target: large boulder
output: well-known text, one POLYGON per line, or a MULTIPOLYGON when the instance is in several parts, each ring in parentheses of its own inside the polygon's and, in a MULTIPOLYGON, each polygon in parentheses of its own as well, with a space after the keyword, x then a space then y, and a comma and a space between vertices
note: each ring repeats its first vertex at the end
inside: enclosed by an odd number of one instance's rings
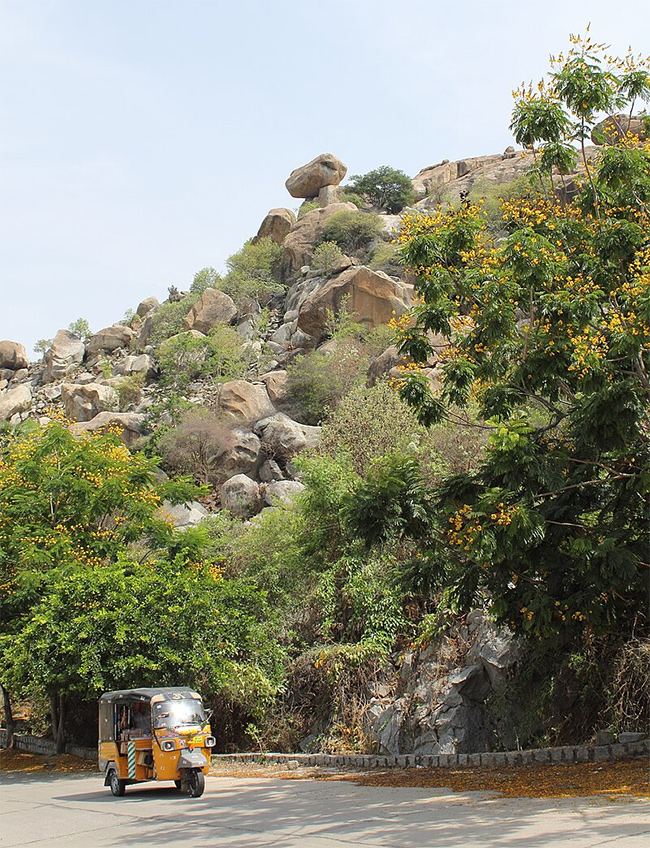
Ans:
POLYGON ((264 495, 265 503, 269 506, 275 506, 290 504, 298 494, 305 489, 304 485, 297 481, 282 480, 268 483, 264 495))
POLYGON ((26 411, 30 409, 32 400, 32 394, 29 385, 22 384, 15 387, 0 392, 0 421, 5 421, 9 420, 18 413, 26 411))
POLYGON ((254 431, 260 438, 267 455, 283 460, 289 459, 297 453, 307 447, 313 447, 317 444, 320 437, 321 428, 302 424, 293 420, 281 412, 258 421, 254 426, 254 431))
POLYGON ((61 385, 61 398, 65 411, 66 416, 74 422, 87 422, 91 420, 99 413, 103 411, 117 411, 119 407, 119 400, 116 391, 110 386, 98 383, 82 384, 65 384, 61 385))
POLYGON ((378 356, 372 358, 367 371, 368 382, 370 386, 374 386, 379 380, 389 374, 401 365, 405 365, 409 359, 405 356, 400 354, 396 345, 391 345, 378 356))
POLYGON ((162 506, 157 512, 157 516, 179 530, 185 530, 200 523, 209 513, 207 509, 198 501, 193 501, 186 504, 179 504, 173 505, 168 501, 164 501, 162 506))
POLYGON ((281 274, 285 281, 309 261, 316 245, 322 235, 326 220, 338 212, 345 211, 357 211, 357 207, 352 203, 345 203, 332 203, 323 208, 315 209, 307 213, 296 222, 283 242, 283 253, 281 265, 281 274))
POLYGON ((224 480, 239 474, 244 474, 252 478, 256 474, 261 462, 261 443, 259 438, 253 433, 247 430, 235 428, 227 434, 221 443, 212 463, 218 476, 224 480))
POLYGON ((335 156, 329 153, 324 153, 316 157, 308 163, 292 171, 285 184, 291 196, 295 198, 313 198, 317 197, 321 188, 331 185, 338 185, 342 180, 347 172, 347 166, 335 156))
POLYGON ((260 511, 262 506, 259 485, 246 475, 239 474, 232 477, 222 485, 220 494, 221 500, 221 506, 233 515, 242 518, 248 518, 260 511))
POLYGON ((50 348, 44 356, 45 366, 42 381, 46 383, 62 380, 80 365, 83 360, 85 352, 84 342, 77 336, 65 329, 60 329, 57 333, 50 348))
POLYGON ((148 354, 141 354, 137 356, 131 355, 126 356, 115 365, 114 374, 125 376, 140 375, 146 379, 154 376, 156 372, 154 361, 148 354))
POLYGON ((292 210, 284 208, 275 208, 270 210, 262 222, 257 234, 253 239, 253 243, 257 243, 261 239, 266 237, 271 238, 276 244, 281 244, 289 232, 296 221, 296 216, 292 210))
POLYGON ((617 114, 606 118, 594 126, 591 135, 591 140, 598 145, 612 145, 620 142, 630 135, 635 136, 642 142, 650 139, 650 120, 641 116, 630 117, 624 114, 617 114))
POLYGON ((184 327, 188 330, 196 330, 207 335, 212 328, 220 324, 231 324, 237 313, 237 309, 232 299, 225 293, 213 288, 208 288, 202 294, 200 298, 190 311, 184 320, 184 327))
POLYGON ((134 331, 128 326, 121 324, 117 324, 107 327, 92 335, 86 345, 86 351, 90 356, 102 353, 110 353, 120 348, 128 348, 135 335, 134 331))
POLYGON ((219 411, 235 420, 249 422, 258 420, 272 414, 275 410, 264 385, 253 384, 243 380, 235 380, 223 384, 220 389, 218 403, 219 411))
POLYGON ((104 411, 97 414, 92 420, 74 424, 71 428, 72 432, 79 434, 86 432, 95 432, 109 427, 119 430, 121 439, 127 447, 131 447, 142 435, 145 419, 143 414, 128 412, 121 413, 117 412, 104 411))
POLYGON ((350 268, 331 280, 325 281, 308 296, 301 306, 298 318, 298 328, 303 332, 319 340, 325 336, 329 310, 339 311, 343 298, 347 298, 347 308, 350 313, 354 313, 355 319, 370 329, 382 324, 386 324, 395 316, 399 316, 408 310, 412 301, 412 287, 402 282, 397 282, 381 271, 374 271, 364 266, 350 268))
POLYGON ((286 370, 275 370, 262 375, 258 378, 265 384, 270 399, 273 404, 277 406, 283 402, 286 398, 287 392, 287 374, 286 370))
POLYGON ((15 371, 27 367, 29 363, 26 352, 25 347, 20 343, 8 340, 2 340, 0 343, 0 369, 9 369, 15 371))
POLYGON ((147 315, 152 310, 158 307, 160 304, 158 300, 155 296, 151 296, 141 301, 137 308, 136 313, 138 316, 143 317, 147 315))

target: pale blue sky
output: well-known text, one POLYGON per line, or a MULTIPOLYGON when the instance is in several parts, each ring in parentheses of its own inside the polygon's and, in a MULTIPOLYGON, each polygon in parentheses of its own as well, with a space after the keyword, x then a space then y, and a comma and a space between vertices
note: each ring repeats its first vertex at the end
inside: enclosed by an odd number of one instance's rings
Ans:
POLYGON ((511 141, 508 129, 514 87, 546 72, 549 55, 567 47, 569 32, 582 32, 590 20, 592 35, 622 53, 630 43, 636 51, 650 53, 650 14, 646 0, 545 0, 541 3, 415 0, 0 0, 0 103, 1 137, 0 336, 31 346, 77 318, 86 317, 95 330, 113 322, 149 294, 164 299, 169 285, 189 288, 194 272, 207 265, 218 267, 256 231, 268 208, 299 205, 283 188, 288 172, 322 152, 332 152, 347 163, 350 175, 387 164, 411 174, 442 159, 501 152, 511 141))

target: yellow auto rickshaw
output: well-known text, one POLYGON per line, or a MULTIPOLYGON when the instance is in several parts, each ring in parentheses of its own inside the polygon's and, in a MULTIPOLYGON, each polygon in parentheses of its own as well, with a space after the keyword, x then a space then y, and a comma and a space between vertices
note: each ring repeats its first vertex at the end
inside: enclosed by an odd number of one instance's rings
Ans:
POLYGON ((123 796, 127 785, 150 780, 173 780, 178 789, 186 792, 192 797, 201 797, 205 787, 205 775, 209 769, 211 750, 215 744, 199 694, 189 688, 179 687, 165 687, 114 691, 103 694, 99 701, 99 770, 105 774, 104 786, 109 786, 113 795, 119 797, 123 796))

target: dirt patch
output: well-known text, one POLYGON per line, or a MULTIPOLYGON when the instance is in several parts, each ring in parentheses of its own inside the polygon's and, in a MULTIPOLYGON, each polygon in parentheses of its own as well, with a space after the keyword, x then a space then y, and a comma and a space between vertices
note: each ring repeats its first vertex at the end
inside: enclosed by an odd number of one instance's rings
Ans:
POLYGON ((92 760, 87 760, 69 754, 57 755, 45 755, 25 752, 12 749, 1 749, 0 754, 0 772, 56 772, 60 773, 75 772, 97 771, 97 763, 92 760))
POLYGON ((474 791, 495 793, 508 798, 548 798, 605 796, 615 798, 635 797, 650 798, 650 773, 647 760, 643 758, 625 761, 500 768, 435 769, 427 768, 395 769, 360 773, 341 769, 298 768, 289 770, 285 766, 277 764, 259 765, 248 763, 216 763, 211 770, 212 775, 234 778, 259 777, 289 779, 348 780, 364 786, 375 786, 445 788, 458 792, 474 791))

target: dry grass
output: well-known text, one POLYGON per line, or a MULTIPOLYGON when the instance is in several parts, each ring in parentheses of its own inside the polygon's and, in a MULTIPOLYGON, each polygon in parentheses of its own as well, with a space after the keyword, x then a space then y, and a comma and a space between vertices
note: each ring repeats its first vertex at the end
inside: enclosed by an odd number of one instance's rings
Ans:
POLYGON ((647 760, 642 758, 626 761, 502 768, 431 769, 427 768, 397 769, 359 773, 350 771, 312 768, 287 770, 286 766, 245 763, 215 764, 210 773, 218 776, 241 778, 258 778, 348 780, 364 786, 375 786, 445 788, 458 792, 476 791, 481 792, 493 792, 508 798, 552 798, 602 796, 617 798, 634 797, 650 799, 650 773, 647 760))
POLYGON ((45 755, 29 753, 11 749, 1 749, 0 754, 0 772, 46 772, 67 773, 93 771, 97 771, 97 763, 93 760, 86 760, 69 754, 57 755, 45 755))

